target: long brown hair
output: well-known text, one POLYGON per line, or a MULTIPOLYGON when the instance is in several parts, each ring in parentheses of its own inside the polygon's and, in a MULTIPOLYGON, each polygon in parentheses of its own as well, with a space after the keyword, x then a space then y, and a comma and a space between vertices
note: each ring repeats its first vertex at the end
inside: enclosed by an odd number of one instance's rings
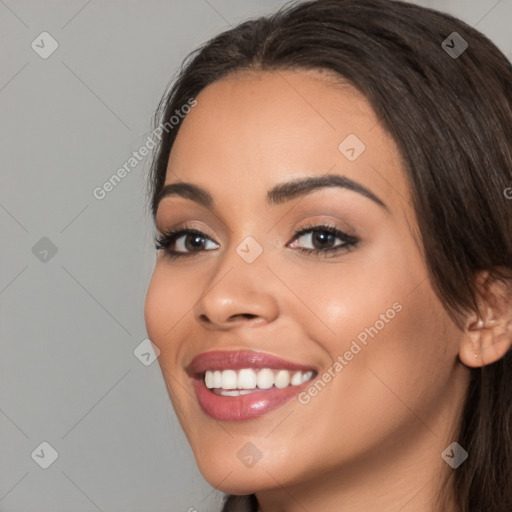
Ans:
MULTIPOLYGON (((235 71, 247 69, 277 70, 286 69, 330 70, 363 93, 399 148, 412 194, 426 266, 435 292, 457 325, 468 311, 477 311, 475 276, 482 269, 509 283, 512 273, 512 202, 504 191, 512 188, 512 66, 499 49, 484 35, 458 19, 425 7, 394 0, 314 0, 288 4, 275 14, 244 22, 218 35, 190 54, 183 64, 180 74, 164 95, 155 116, 155 128, 167 122, 168 126, 155 155, 149 181, 150 206, 154 218, 161 188, 164 184, 169 154, 182 121, 169 126, 171 116, 209 84, 235 71)), ((473 369, 456 441, 471 454, 446 480, 445 487, 450 483, 461 512, 512 512, 512 355, 511 351, 493 364, 473 369)), ((255 495, 245 497, 227 496, 222 512, 258 509, 255 495)))

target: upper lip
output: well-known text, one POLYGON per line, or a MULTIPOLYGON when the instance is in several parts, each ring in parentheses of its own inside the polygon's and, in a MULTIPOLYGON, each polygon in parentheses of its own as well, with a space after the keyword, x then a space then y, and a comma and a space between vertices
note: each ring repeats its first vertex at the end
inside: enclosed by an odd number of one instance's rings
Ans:
POLYGON ((286 369, 292 371, 305 371, 312 370, 317 371, 313 366, 294 363, 271 354, 246 350, 224 351, 217 350, 213 351, 204 352, 196 356, 186 368, 187 372, 192 375, 198 375, 202 374, 208 370, 216 370, 252 368, 286 369))

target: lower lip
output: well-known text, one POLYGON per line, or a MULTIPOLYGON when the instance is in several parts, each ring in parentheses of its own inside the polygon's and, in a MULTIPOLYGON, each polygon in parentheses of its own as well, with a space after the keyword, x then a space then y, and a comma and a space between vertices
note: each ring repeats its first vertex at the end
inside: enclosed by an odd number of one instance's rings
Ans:
POLYGON ((253 419, 263 415, 283 405, 293 398, 298 395, 303 388, 310 384, 311 380, 297 386, 290 386, 286 388, 280 389, 273 387, 267 390, 256 391, 249 394, 234 396, 224 396, 215 393, 205 386, 203 379, 194 378, 194 387, 199 404, 202 410, 208 415, 216 420, 223 421, 243 421, 253 419))

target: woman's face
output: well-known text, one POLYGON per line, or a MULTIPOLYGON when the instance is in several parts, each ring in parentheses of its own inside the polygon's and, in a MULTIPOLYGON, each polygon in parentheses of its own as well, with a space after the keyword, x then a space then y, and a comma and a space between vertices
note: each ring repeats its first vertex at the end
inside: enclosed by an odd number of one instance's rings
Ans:
POLYGON ((222 491, 238 494, 286 488, 296 497, 313 485, 328 484, 333 476, 367 487, 372 475, 380 474, 383 489, 425 474, 424 483, 445 464, 440 455, 451 441, 450 432, 458 418, 469 372, 456 360, 461 333, 449 318, 431 288, 415 235, 417 225, 397 147, 381 126, 366 99, 352 88, 336 85, 320 72, 283 71, 275 72, 243 72, 214 83, 203 90, 181 126, 170 155, 165 184, 191 184, 209 192, 210 204, 183 188, 161 199, 155 220, 159 232, 191 228, 203 234, 180 234, 167 248, 180 254, 173 258, 160 249, 146 298, 145 317, 150 340, 160 349, 159 360, 175 410, 205 480, 222 491), (212 358, 191 368, 194 357, 212 351, 246 351, 279 357, 287 363, 255 358, 212 358), (268 390, 218 394, 203 384, 204 368, 211 368, 208 385, 232 389, 239 384, 252 388, 255 380, 268 390), (285 186, 311 178, 331 179, 331 186, 285 186), (287 385, 288 375, 297 382, 312 369, 314 378, 299 385, 287 385))

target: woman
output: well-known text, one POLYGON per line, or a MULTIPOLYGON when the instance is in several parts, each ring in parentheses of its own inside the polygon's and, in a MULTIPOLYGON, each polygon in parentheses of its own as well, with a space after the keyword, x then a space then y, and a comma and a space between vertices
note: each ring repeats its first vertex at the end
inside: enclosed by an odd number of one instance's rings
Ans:
POLYGON ((453 17, 411 4, 388 0, 319 0, 289 5, 275 15, 247 21, 215 37, 194 53, 162 100, 154 126, 162 138, 153 165, 150 184, 151 209, 156 224, 158 257, 146 297, 145 316, 149 337, 160 350, 159 362, 176 412, 202 474, 211 485, 228 494, 223 510, 294 511, 298 510, 499 512, 512 511, 512 229, 510 191, 512 184, 512 66, 485 36, 453 17))

